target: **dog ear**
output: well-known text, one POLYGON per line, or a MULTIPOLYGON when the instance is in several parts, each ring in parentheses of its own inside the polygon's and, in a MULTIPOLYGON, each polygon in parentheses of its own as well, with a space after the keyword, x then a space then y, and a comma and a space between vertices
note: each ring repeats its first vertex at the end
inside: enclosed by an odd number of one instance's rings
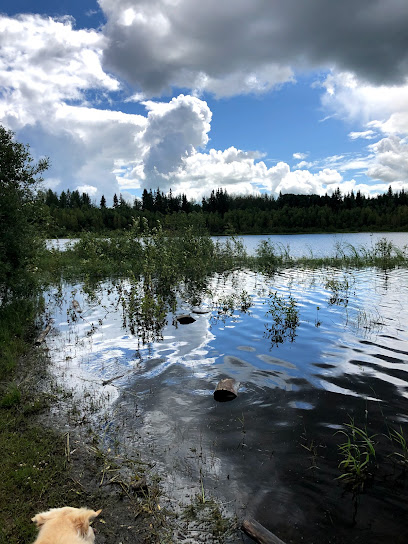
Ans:
POLYGON ((89 528, 90 521, 91 521, 100 514, 102 510, 99 510, 96 512, 92 510, 85 510, 76 516, 74 521, 74 525, 79 532, 82 537, 86 536, 88 532, 89 528))
POLYGON ((81 537, 83 537, 87 535, 89 528, 89 518, 86 514, 83 514, 76 516, 74 520, 73 521, 75 527, 78 531, 81 537))

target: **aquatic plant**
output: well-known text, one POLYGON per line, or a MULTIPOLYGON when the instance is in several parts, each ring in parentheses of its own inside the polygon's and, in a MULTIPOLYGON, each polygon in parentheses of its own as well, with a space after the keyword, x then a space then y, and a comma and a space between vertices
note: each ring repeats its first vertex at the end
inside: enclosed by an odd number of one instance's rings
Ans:
POLYGON ((394 452, 389 456, 399 463, 405 468, 408 467, 408 444, 403 431, 402 426, 400 426, 399 432, 394 429, 390 429, 388 437, 391 442, 399 446, 400 451, 394 452))
POLYGON ((288 260, 284 262, 285 266, 300 266, 314 268, 327 266, 339 268, 353 268, 376 267, 385 270, 400 266, 404 267, 408 266, 408 245, 401 249, 396 246, 385 237, 378 240, 372 247, 360 246, 354 246, 349 243, 336 242, 334 256, 329 256, 320 258, 316 258, 312 255, 288 260))
POLYGON ((266 315, 272 317, 272 323, 265 323, 266 333, 266 337, 270 339, 272 344, 277 345, 288 339, 292 342, 294 341, 296 334, 296 330, 299 324, 299 312, 296 301, 290 294, 286 297, 275 292, 269 292, 267 304, 269 305, 269 309, 266 315))
POLYGON ((239 290, 212 300, 212 307, 216 310, 216 314, 213 314, 211 318, 212 322, 216 322, 217 320, 226 321, 226 319, 233 317, 235 312, 237 311, 241 313, 249 313, 249 310, 253 304, 252 298, 246 290, 239 290))
POLYGON ((342 434, 347 440, 338 446, 339 452, 342 458, 338 466, 342 473, 337 479, 343 481, 355 493, 362 492, 366 482, 372 474, 371 471, 374 467, 374 462, 376 457, 375 444, 374 439, 376 435, 369 435, 367 428, 360 428, 356 426, 352 418, 349 423, 345 424, 346 430, 341 430, 336 434, 342 434))
POLYGON ((385 324, 384 320, 377 310, 373 311, 369 311, 360 308, 357 313, 355 323, 356 329, 363 329, 367 332, 373 333, 377 333, 381 331, 385 324))
POLYGON ((123 326, 139 339, 143 344, 155 341, 161 338, 161 332, 166 322, 166 318, 169 304, 169 299, 165 300, 148 279, 144 278, 140 280, 133 278, 133 280, 127 281, 125 286, 122 282, 119 288, 121 295, 123 322, 123 326))
POLYGON ((331 295, 329 299, 329 305, 337 305, 347 307, 349 300, 351 284, 347 275, 344 275, 342 279, 338 279, 334 277, 331 277, 327 279, 325 284, 325 288, 331 291, 331 295))
POLYGON ((319 306, 316 306, 316 315, 315 324, 316 328, 320 327, 321 323, 322 323, 319 318, 319 314, 320 308, 319 306))
POLYGON ((265 272, 272 271, 278 267, 285 266, 289 266, 295 262, 290 255, 290 251, 289 246, 284 246, 281 244, 275 244, 269 239, 267 240, 261 240, 258 245, 255 252, 256 258, 256 266, 261 270, 265 272))

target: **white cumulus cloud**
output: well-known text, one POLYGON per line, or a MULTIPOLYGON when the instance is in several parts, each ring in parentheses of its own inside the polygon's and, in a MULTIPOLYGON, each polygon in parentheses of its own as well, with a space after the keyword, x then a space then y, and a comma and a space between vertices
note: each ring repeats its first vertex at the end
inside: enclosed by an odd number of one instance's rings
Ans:
MULTIPOLYGON (((18 133, 19 140, 31 142, 34 154, 51 156, 52 165, 46 180, 47 186, 59 191, 67 188, 85 191, 96 198, 148 187, 185 192, 188 196, 198 198, 219 186, 236 193, 263 191, 325 194, 339 186, 344 191, 363 186, 344 177, 347 170, 363 168, 378 182, 373 191, 392 182, 403 184, 407 182, 407 145, 403 138, 408 132, 408 84, 405 78, 407 50, 387 37, 388 30, 402 27, 407 10, 395 0, 387 0, 397 8, 393 16, 378 7, 370 11, 371 23, 381 25, 380 33, 373 39, 365 23, 357 22, 360 39, 372 45, 368 53, 369 62, 361 67, 354 54, 339 47, 340 34, 348 29, 350 14, 344 15, 345 8, 319 0, 312 5, 304 6, 293 0, 280 4, 258 0, 210 0, 205 3, 193 0, 99 0, 107 18, 106 26, 97 30, 77 30, 69 17, 58 20, 37 15, 0 16, 0 122, 18 133), (293 158, 300 161, 293 171, 285 161, 268 167, 261 152, 238 149, 232 145, 226 149, 208 149, 213 113, 201 94, 208 91, 218 97, 228 97, 244 93, 263 93, 287 82, 293 83, 296 67, 328 66, 345 67, 349 72, 332 71, 323 83, 323 105, 328 110, 363 125, 364 130, 350 132, 350 139, 370 139, 380 132, 387 137, 367 148, 367 157, 350 158, 339 155, 320 161, 305 161, 308 153, 294 152, 293 158), (119 92, 127 93, 129 106, 146 109, 140 115, 125 113, 110 106, 119 92), (185 88, 184 93, 166 100, 147 99, 172 87, 185 88), (336 30, 324 24, 334 20, 338 23, 336 30), (395 85, 384 85, 387 76, 395 85), (320 23, 315 13, 322 15, 320 23)), ((345 1, 351 13, 359 12, 356 2, 345 1)))
POLYGON ((392 136, 382 139, 369 147, 375 154, 375 162, 373 166, 369 168, 368 173, 372 178, 393 184, 397 183, 400 188, 408 188, 408 143, 396 136, 392 136))

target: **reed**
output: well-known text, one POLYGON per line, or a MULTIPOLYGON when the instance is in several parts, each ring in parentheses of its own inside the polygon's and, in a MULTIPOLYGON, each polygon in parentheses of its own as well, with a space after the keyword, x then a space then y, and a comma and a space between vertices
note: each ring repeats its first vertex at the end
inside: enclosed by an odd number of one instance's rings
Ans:
POLYGON ((404 467, 404 469, 408 467, 408 443, 401 425, 398 431, 394 429, 390 429, 389 432, 388 437, 391 442, 399 447, 399 451, 393 452, 390 456, 396 461, 404 467))

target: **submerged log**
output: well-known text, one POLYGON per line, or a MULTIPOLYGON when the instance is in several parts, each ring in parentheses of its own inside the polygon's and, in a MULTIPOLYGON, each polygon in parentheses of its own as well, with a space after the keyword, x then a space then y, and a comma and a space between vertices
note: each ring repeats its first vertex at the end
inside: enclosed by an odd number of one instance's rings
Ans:
POLYGON ((252 519, 245 519, 242 524, 242 529, 247 535, 260 544, 284 544, 284 542, 256 521, 252 519))
POLYGON ((197 320, 190 315, 188 314, 184 314, 176 317, 176 321, 181 324, 183 325, 190 324, 196 321, 197 320))
POLYGON ((225 378, 227 379, 223 379, 218 383, 214 392, 214 399, 220 402, 224 402, 234 400, 237 396, 240 383, 234 379, 230 378, 225 378))
POLYGON ((46 328, 41 332, 37 338, 34 343, 37 346, 39 346, 44 342, 45 338, 50 331, 51 329, 51 324, 48 324, 46 328))

